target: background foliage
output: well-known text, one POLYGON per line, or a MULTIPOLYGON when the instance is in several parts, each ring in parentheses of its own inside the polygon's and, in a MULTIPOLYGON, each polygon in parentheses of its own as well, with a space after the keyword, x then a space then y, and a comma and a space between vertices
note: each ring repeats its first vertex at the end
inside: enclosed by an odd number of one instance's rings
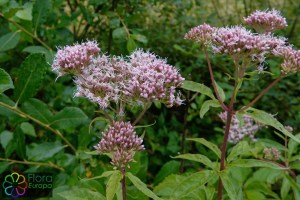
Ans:
MULTIPOLYGON (((73 98, 74 88, 71 75, 56 79, 56 75, 51 71, 50 66, 57 47, 92 39, 99 41, 102 50, 113 55, 126 55, 136 48, 145 48, 164 58, 168 58, 168 63, 175 65, 186 79, 210 85, 209 76, 205 60, 199 46, 183 39, 184 35, 190 28, 205 22, 215 26, 222 26, 242 23, 242 18, 256 9, 276 8, 288 19, 289 27, 277 34, 287 37, 296 47, 300 47, 299 28, 299 12, 300 2, 291 0, 287 1, 263 0, 240 1, 228 0, 196 1, 170 0, 166 1, 148 0, 88 0, 80 1, 40 0, 32 1, 0 0, 0 68, 0 83, 9 83, 0 87, 0 165, 0 173, 6 170, 23 171, 53 172, 55 176, 53 199, 71 199, 74 194, 79 198, 101 199, 105 193, 105 179, 85 181, 81 178, 98 176, 111 168, 108 157, 88 154, 99 140, 99 136, 107 123, 103 120, 92 120, 100 116, 97 106, 82 98, 73 98)), ((219 109, 213 109, 202 118, 199 117, 199 110, 207 97, 190 92, 182 91, 186 101, 182 107, 167 109, 158 103, 152 106, 140 124, 156 124, 136 130, 141 134, 145 132, 145 143, 146 151, 137 154, 136 161, 131 167, 130 172, 137 176, 158 194, 168 197, 171 192, 164 190, 163 185, 158 186, 164 179, 174 183, 175 178, 180 183, 185 177, 190 181, 189 174, 203 168, 201 164, 170 158, 180 152, 201 153, 212 159, 218 159, 215 155, 199 144, 190 141, 182 142, 182 137, 202 137, 216 144, 222 144, 223 125, 217 116, 219 109), (185 171, 186 177, 178 176, 185 171)), ((274 114, 283 124, 292 126, 295 134, 300 131, 299 74, 287 77, 269 92, 254 106, 274 114)), ((290 185, 281 179, 285 175, 276 171, 254 168, 249 169, 239 168, 232 174, 237 182, 243 183, 248 192, 244 196, 248 199, 263 199, 268 196, 277 199, 292 199, 290 185), (267 184, 260 185, 262 191, 254 190, 263 176, 267 184)), ((271 81, 271 77, 267 74, 247 83, 237 100, 242 104, 250 100, 271 81)), ((225 74, 233 69, 225 67, 230 64, 226 58, 218 56, 212 58, 216 78, 226 93, 231 90, 229 78, 225 74)), ((263 129, 257 136, 274 145, 282 144, 282 140, 273 133, 274 129, 263 129), (271 139, 279 142, 271 142, 271 139)), ((128 199, 148 199, 133 186, 128 186, 128 199)), ((279 73, 276 60, 265 64, 272 73, 279 73)), ((300 162, 299 158, 293 158, 296 160, 294 168, 299 174, 300 162)), ((204 194, 200 192, 193 197, 185 197, 189 199, 200 199, 204 194)), ((290 156, 299 154, 299 148, 295 145, 290 156)), ((128 108, 128 114, 133 120, 136 112, 128 108)), ((214 194, 213 187, 208 186, 205 194, 214 194)), ((198 178, 207 176, 205 170, 198 178)))

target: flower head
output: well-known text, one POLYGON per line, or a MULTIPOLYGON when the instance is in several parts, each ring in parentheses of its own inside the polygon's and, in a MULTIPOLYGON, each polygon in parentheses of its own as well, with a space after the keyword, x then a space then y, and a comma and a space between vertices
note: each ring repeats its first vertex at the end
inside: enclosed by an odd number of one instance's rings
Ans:
MULTIPOLYGON (((228 142, 232 143, 236 143, 243 139, 244 137, 248 137, 253 140, 255 140, 255 134, 258 130, 262 128, 262 125, 260 124, 256 124, 253 119, 246 115, 243 116, 243 123, 241 124, 239 120, 236 116, 237 115, 233 115, 229 132, 228 142)), ((223 112, 218 115, 225 124, 227 117, 227 112, 223 112)))
POLYGON ((266 159, 271 160, 279 160, 280 158, 281 153, 280 152, 277 148, 273 147, 269 148, 266 148, 263 150, 264 156, 266 159))
POLYGON ((94 147, 101 153, 112 153, 112 164, 119 168, 127 166, 129 162, 133 162, 134 151, 144 150, 144 146, 142 145, 143 139, 139 138, 134 130, 132 125, 128 122, 121 122, 117 121, 112 124, 103 132, 101 141, 94 147))
POLYGON ((195 41, 205 45, 209 44, 211 40, 212 34, 215 29, 215 28, 205 23, 203 24, 193 28, 187 33, 186 33, 184 38, 187 39, 195 41))
POLYGON ((281 15, 279 11, 272 9, 274 10, 268 11, 260 11, 258 10, 253 13, 249 16, 243 19, 248 25, 250 25, 259 32, 272 32, 276 30, 285 28, 287 25, 286 19, 283 17, 281 15))
POLYGON ((277 50, 277 54, 281 57, 283 58, 283 62, 281 65, 282 71, 284 74, 293 73, 299 71, 300 71, 300 51, 298 50, 294 50, 291 46, 287 46, 277 50))
POLYGON ((95 41, 88 41, 80 44, 76 44, 72 46, 67 46, 58 50, 55 56, 54 61, 51 68, 59 74, 59 76, 62 75, 69 73, 74 74, 80 74, 81 70, 88 66, 92 60, 93 56, 100 52, 100 49, 95 41))

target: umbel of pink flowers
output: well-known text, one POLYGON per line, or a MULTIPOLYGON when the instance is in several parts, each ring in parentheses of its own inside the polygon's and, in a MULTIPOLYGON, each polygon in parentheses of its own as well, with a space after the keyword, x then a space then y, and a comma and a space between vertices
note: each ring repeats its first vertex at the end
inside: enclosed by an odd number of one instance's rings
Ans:
POLYGON ((161 59, 151 53, 140 50, 135 51, 125 58, 116 56, 110 57, 102 53, 98 45, 95 41, 88 41, 81 44, 76 44, 72 46, 67 46, 58 50, 53 62, 52 69, 57 72, 60 76, 66 74, 74 74, 77 90, 74 96, 83 96, 96 103, 103 109, 107 108, 111 102, 128 104, 135 103, 139 105, 143 105, 149 102, 158 101, 164 103, 169 107, 176 105, 180 105, 182 101, 179 94, 175 92, 175 88, 181 86, 183 79, 176 68, 166 63, 166 60, 161 59))
POLYGON ((300 70, 300 51, 293 49, 292 45, 288 44, 286 38, 274 36, 272 32, 276 30, 285 28, 287 25, 286 19, 280 15, 280 12, 276 10, 267 11, 256 11, 244 19, 245 23, 255 29, 258 33, 253 32, 240 25, 229 27, 213 27, 207 24, 203 24, 193 28, 185 35, 185 38, 199 43, 207 48, 212 48, 213 53, 227 55, 231 57, 236 64, 237 62, 244 72, 249 66, 256 66, 258 70, 264 70, 263 64, 267 57, 278 57, 283 59, 281 66, 281 72, 284 74, 294 73, 300 70))

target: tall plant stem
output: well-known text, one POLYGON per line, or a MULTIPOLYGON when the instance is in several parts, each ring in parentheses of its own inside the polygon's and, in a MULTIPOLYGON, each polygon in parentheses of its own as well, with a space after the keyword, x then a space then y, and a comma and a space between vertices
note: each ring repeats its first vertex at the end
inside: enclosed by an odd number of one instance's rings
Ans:
POLYGON ((122 183, 122 194, 123 200, 126 200, 126 175, 125 177, 126 173, 126 169, 124 166, 121 170, 122 176, 123 174, 122 183))
POLYGON ((271 84, 262 91, 261 92, 258 96, 245 106, 236 112, 242 112, 244 111, 253 105, 266 93, 277 83, 283 78, 284 78, 284 76, 286 75, 282 74, 274 80, 271 84))
POLYGON ((145 113, 147 111, 149 107, 149 103, 146 103, 143 110, 138 116, 134 122, 131 124, 134 126, 139 122, 145 113))
POLYGON ((223 103, 222 99, 221 99, 219 94, 217 88, 215 81, 215 78, 214 77, 212 68, 211 63, 209 59, 207 50, 208 49, 204 48, 205 56, 206 56, 206 60, 207 62, 210 75, 210 76, 214 90, 214 91, 219 102, 223 109, 223 110, 228 111, 228 110, 227 106, 223 103))
POLYGON ((2 102, 0 102, 0 106, 4 107, 14 112, 20 116, 24 118, 30 119, 31 120, 35 122, 41 126, 47 129, 60 137, 76 154, 76 150, 74 146, 61 134, 58 130, 54 129, 48 124, 46 124, 35 118, 30 115, 27 114, 22 111, 16 107, 8 105, 2 102))

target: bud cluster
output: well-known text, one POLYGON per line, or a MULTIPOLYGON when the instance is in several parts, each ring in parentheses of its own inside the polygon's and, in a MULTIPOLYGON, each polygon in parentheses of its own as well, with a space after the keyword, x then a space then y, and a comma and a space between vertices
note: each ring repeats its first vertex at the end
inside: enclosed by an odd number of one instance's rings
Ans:
MULTIPOLYGON (((237 117, 235 116, 237 115, 233 115, 229 132, 228 142, 233 143, 237 143, 243 139, 244 137, 248 137, 254 141, 255 141, 255 135, 257 131, 263 127, 261 124, 257 124, 252 118, 246 115, 243 116, 243 122, 241 123, 237 117)), ((227 117, 227 112, 223 112, 219 114, 220 119, 225 123, 226 123, 227 117)))
POLYGON ((111 102, 117 103, 121 101, 125 103, 135 103, 142 105, 147 102, 156 101, 160 101, 170 107, 174 105, 180 105, 182 102, 180 94, 176 93, 175 88, 179 87, 184 79, 179 73, 177 69, 155 55, 141 50, 134 51, 128 58, 118 57, 110 57, 101 53, 95 42, 88 42, 69 46, 59 50, 55 56, 55 60, 52 66, 53 70, 58 72, 61 75, 67 73, 75 74, 75 81, 77 88, 75 96, 83 96, 96 103, 103 109, 107 108, 111 102))
POLYGON ((270 148, 265 148, 263 151, 265 160, 266 159, 271 160, 275 160, 275 161, 280 159, 281 152, 280 154, 280 151, 276 148, 272 147, 270 148))
POLYGON ((135 152, 140 150, 144 150, 144 146, 142 145, 143 139, 139 138, 134 130, 133 126, 128 122, 116 121, 111 124, 102 134, 102 140, 94 147, 101 153, 112 153, 112 164, 117 167, 120 168, 128 166, 128 163, 133 161, 133 157, 135 152))
POLYGON ((203 24, 193 28, 187 33, 186 33, 184 38, 187 39, 195 41, 201 44, 207 45, 209 44, 212 37, 212 33, 214 32, 215 28, 205 23, 203 24))

